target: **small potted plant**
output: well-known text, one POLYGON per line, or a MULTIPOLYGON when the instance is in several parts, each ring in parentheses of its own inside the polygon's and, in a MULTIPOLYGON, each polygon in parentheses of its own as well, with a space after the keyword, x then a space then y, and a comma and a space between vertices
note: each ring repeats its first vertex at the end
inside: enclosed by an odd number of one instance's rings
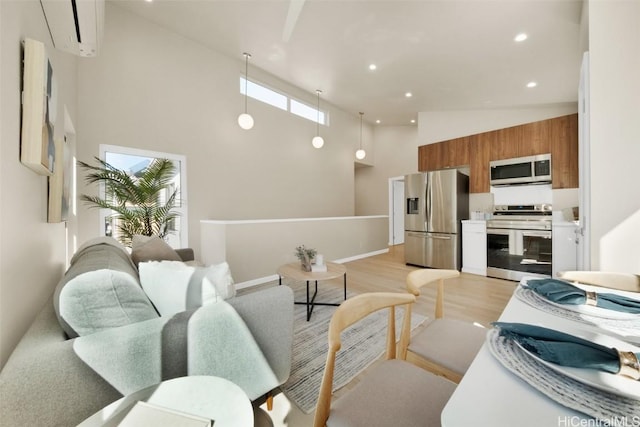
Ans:
POLYGON ((296 247, 295 256, 300 260, 302 269, 307 272, 312 270, 312 261, 316 255, 317 251, 315 249, 307 248, 303 245, 296 247))

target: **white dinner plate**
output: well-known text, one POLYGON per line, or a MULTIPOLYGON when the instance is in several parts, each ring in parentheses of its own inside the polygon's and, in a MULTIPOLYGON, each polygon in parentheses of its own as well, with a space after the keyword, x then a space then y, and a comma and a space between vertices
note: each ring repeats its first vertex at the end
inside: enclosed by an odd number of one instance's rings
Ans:
MULTIPOLYGON (((585 369, 562 366, 546 361, 522 347, 517 341, 513 341, 516 345, 529 355, 541 363, 553 370, 577 381, 607 392, 636 399, 640 399, 640 382, 627 377, 593 369, 585 369)), ((613 347, 619 350, 640 353, 640 347, 628 343, 610 336, 599 334, 584 330, 572 330, 569 334, 609 347, 613 347)))
POLYGON ((557 303, 547 299, 540 295, 539 296, 543 298, 550 304, 580 314, 609 319, 622 320, 635 320, 640 319, 640 315, 636 314, 617 311, 595 306, 583 305, 573 305, 557 303))
POLYGON ((525 283, 521 282, 520 284, 523 288, 533 292, 550 304, 557 307, 580 314, 609 319, 620 320, 636 320, 640 319, 640 314, 627 313, 595 306, 581 305, 561 304, 550 300, 536 293, 532 289, 527 287, 525 283))

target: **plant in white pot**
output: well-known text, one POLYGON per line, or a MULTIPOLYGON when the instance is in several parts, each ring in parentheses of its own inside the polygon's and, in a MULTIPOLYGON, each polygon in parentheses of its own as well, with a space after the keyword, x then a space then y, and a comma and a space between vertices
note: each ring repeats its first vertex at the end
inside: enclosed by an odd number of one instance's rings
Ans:
POLYGON ((311 265, 313 260, 317 253, 316 249, 307 248, 303 245, 296 247, 295 256, 300 260, 303 271, 311 271, 312 269, 311 265))

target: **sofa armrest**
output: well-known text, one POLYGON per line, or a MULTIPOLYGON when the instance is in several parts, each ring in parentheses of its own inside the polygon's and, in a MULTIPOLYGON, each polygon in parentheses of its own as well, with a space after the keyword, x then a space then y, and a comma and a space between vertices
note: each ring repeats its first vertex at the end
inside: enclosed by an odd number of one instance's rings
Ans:
POLYGON ((289 286, 277 286, 250 293, 227 300, 237 311, 249 328, 281 384, 289 378, 292 361, 293 335, 293 313, 294 307, 293 292, 289 286))
POLYGON ((8 360, 0 373, 0 425, 12 426, 42 425, 55 426, 75 426, 113 401, 123 396, 77 357, 72 348, 74 340, 67 340, 59 325, 50 298, 8 360))
POLYGON ((183 262, 191 261, 195 261, 195 257, 194 250, 191 248, 183 248, 179 249, 175 249, 176 252, 179 256, 183 262))

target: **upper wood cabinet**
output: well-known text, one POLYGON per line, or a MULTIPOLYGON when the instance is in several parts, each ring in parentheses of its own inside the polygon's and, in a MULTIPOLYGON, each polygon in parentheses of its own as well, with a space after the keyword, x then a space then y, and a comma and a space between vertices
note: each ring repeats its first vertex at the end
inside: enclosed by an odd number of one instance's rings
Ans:
POLYGON ((564 116, 557 119, 551 125, 550 130, 552 173, 553 179, 552 188, 577 188, 579 185, 578 160, 578 117, 575 113, 574 115, 564 116))
POLYGON ((469 141, 470 137, 457 138, 457 139, 430 144, 419 147, 419 158, 418 171, 429 171, 469 165, 469 141))
POLYGON ((528 124, 521 126, 523 135, 522 140, 519 146, 519 156, 528 156, 549 153, 551 152, 551 143, 552 139, 551 128, 559 123, 557 119, 549 119, 528 124))
POLYGON ((469 164, 470 170, 469 191, 472 193, 488 193, 490 190, 489 167, 491 144, 492 141, 489 134, 480 134, 469 137, 469 164))
POLYGON ((489 161, 550 153, 552 157, 553 188, 578 188, 578 165, 577 114, 565 116, 521 125, 430 144, 419 147, 419 171, 428 171, 470 165, 470 193, 489 192, 489 161))

